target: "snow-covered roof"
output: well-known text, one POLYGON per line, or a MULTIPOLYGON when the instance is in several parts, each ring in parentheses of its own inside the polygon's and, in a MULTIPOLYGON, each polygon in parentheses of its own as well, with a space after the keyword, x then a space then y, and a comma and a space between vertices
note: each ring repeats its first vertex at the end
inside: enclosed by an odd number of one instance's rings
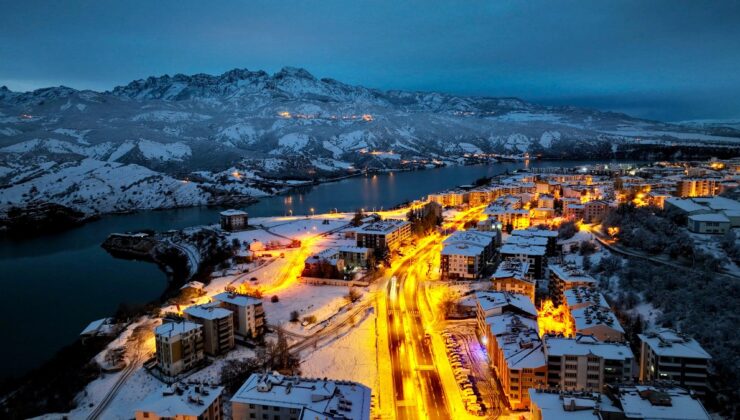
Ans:
POLYGON ((399 229, 405 225, 410 224, 406 221, 393 219, 387 219, 385 220, 377 221, 369 224, 358 227, 355 231, 356 233, 365 234, 382 234, 384 235, 389 234, 399 229))
POLYGON ((212 297, 215 300, 221 302, 229 303, 238 306, 245 307, 251 305, 261 304, 262 300, 251 296, 244 295, 228 292, 223 292, 219 294, 212 297))
POLYGON ((711 197, 699 197, 693 198, 693 201, 701 205, 704 205, 714 210, 740 210, 740 202, 725 197, 717 196, 711 197))
POLYGON ((545 336, 543 339, 545 347, 545 354, 548 356, 580 356, 593 355, 610 360, 622 360, 622 361, 634 359, 634 355, 629 346, 623 343, 609 343, 601 342, 592 336, 579 334, 576 338, 568 338, 545 336))
POLYGON ((493 336, 501 335, 510 331, 515 327, 520 329, 530 329, 539 332, 539 328, 537 320, 510 313, 506 313, 504 314, 487 317, 485 321, 489 328, 493 336))
POLYGON ((546 252, 546 248, 542 246, 519 245, 517 244, 503 244, 500 250, 500 254, 517 255, 525 255, 540 256, 544 256, 546 252))
POLYGON ((81 336, 95 335, 108 332, 113 322, 113 318, 108 317, 100 319, 90 322, 80 334, 81 336))
POLYGON ((202 328, 199 324, 193 322, 187 321, 180 321, 178 322, 166 322, 159 326, 155 328, 154 332, 156 336, 171 337, 176 336, 195 330, 202 328))
POLYGON ((707 213, 705 214, 700 214, 690 215, 688 218, 689 220, 697 222, 710 222, 729 223, 730 221, 724 214, 718 213, 707 213))
POLYGON ((217 302, 213 302, 207 304, 190 306, 183 311, 187 315, 195 318, 211 320, 226 318, 232 316, 232 312, 224 308, 219 307, 217 302))
POLYGON ((690 395, 688 391, 678 387, 663 386, 659 387, 646 385, 637 385, 630 387, 620 387, 618 397, 620 405, 625 414, 625 418, 638 419, 636 418, 658 420, 662 419, 683 420, 707 420, 711 418, 701 403, 690 395))
POLYGON ((493 279, 502 278, 516 278, 521 280, 525 279, 529 269, 529 263, 517 260, 506 259, 500 263, 492 277, 493 279))
POLYGON ((484 313, 501 309, 502 311, 508 307, 513 307, 518 309, 525 313, 530 314, 536 317, 538 313, 537 310, 531 300, 526 296, 519 294, 512 293, 504 291, 479 291, 475 293, 478 304, 484 313))
POLYGON ((188 288, 199 289, 203 289, 204 285, 204 283, 197 281, 191 281, 183 285, 180 289, 182 290, 188 288))
POLYGON ((590 393, 562 391, 563 392, 541 390, 534 388, 529 388, 529 394, 532 405, 537 407, 542 420, 593 420, 603 418, 594 410, 612 412, 619 412, 620 410, 614 406, 608 398, 598 393, 590 393))
POLYGON ((596 280, 592 277, 573 265, 562 265, 554 263, 549 263, 548 267, 551 273, 556 275, 561 281, 568 283, 575 282, 596 284, 596 280))
POLYGON ((686 199, 671 197, 665 200, 665 204, 670 204, 674 206, 687 213, 691 213, 701 211, 709 211, 709 208, 703 205, 699 204, 694 201, 690 199, 686 199))
POLYGON ((484 252, 484 247, 472 244, 466 243, 449 243, 445 244, 441 252, 441 255, 459 255, 473 257, 482 255, 484 252))
POLYGON ((341 415, 352 419, 369 420, 371 389, 361 384, 347 381, 339 381, 305 378, 294 376, 289 377, 274 373, 272 374, 252 374, 231 399, 231 403, 252 404, 310 410, 331 418, 341 415))
POLYGON ((220 212, 221 217, 222 216, 228 217, 231 216, 247 216, 247 212, 241 210, 231 209, 230 209, 220 212))
MULTIPOLYGON (((532 236, 550 238, 555 238, 558 236, 558 232, 553 230, 542 229, 534 228, 529 228, 527 229, 523 229, 513 230, 511 233, 512 236, 532 236)), ((550 196, 540 196, 543 197, 548 197, 553 198, 550 196)))
POLYGON ((511 235, 506 239, 505 245, 535 246, 539 246, 544 247, 548 245, 548 240, 546 237, 536 236, 519 236, 511 235))
POLYGON ((491 244, 495 235, 493 232, 488 233, 474 230, 468 231, 456 231, 446 238, 443 242, 443 244, 464 243, 485 247, 491 244))
POLYGON ((142 401, 136 408, 136 412, 142 412, 153 413, 156 417, 162 418, 198 417, 204 414, 217 398, 223 393, 224 387, 220 386, 194 385, 192 384, 177 384, 166 388, 161 392, 156 392, 151 394, 142 401))
POLYGON ((339 252, 348 253, 358 253, 365 254, 371 251, 371 249, 369 248, 353 246, 346 245, 344 246, 340 246, 338 249, 339 252))
POLYGON ((545 366, 546 362, 542 344, 537 330, 531 329, 519 329, 513 326, 510 330, 502 334, 496 336, 496 340, 499 347, 502 351, 507 364, 508 369, 514 370, 539 368, 545 366))
POLYGON ((704 359, 711 359, 711 355, 706 352, 696 340, 684 334, 679 333, 674 330, 668 329, 660 329, 657 333, 639 334, 640 340, 648 345, 653 352, 659 356, 704 359))
POLYGON ((571 314, 577 331, 584 331, 599 325, 604 325, 623 334, 624 330, 620 324, 615 314, 608 308, 593 306, 588 306, 578 309, 572 310, 571 314))
POLYGON ((570 289, 564 291, 564 298, 567 305, 572 308, 576 307, 591 306, 591 305, 604 307, 608 308, 609 306, 604 297, 596 288, 592 287, 582 286, 570 289))

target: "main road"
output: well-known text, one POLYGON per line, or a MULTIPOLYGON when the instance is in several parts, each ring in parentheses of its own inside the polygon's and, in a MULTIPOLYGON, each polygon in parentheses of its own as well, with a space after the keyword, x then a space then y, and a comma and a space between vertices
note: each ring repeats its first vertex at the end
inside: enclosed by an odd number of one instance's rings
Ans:
MULTIPOLYGON (((424 418, 444 420, 451 418, 448 397, 434 361, 429 333, 425 328, 419 301, 419 284, 428 274, 429 261, 433 260, 440 248, 445 236, 435 232, 419 241, 413 254, 404 258, 399 265, 392 270, 386 293, 387 305, 388 344, 390 353, 395 413, 397 419, 409 419, 424 418)), ((443 229, 460 228, 468 221, 477 220, 481 207, 458 213, 453 221, 445 223, 443 229)))

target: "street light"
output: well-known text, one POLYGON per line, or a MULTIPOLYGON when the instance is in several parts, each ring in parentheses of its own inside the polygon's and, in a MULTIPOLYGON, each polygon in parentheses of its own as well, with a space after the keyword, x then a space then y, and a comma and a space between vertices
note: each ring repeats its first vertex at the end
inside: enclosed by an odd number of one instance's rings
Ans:
POLYGON ((310 210, 313 217, 315 214, 314 208, 310 208, 310 210))

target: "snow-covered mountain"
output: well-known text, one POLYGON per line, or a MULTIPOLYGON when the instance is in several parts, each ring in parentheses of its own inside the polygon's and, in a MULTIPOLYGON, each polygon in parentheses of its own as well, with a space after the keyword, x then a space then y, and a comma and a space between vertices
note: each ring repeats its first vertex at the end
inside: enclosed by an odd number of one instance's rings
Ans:
POLYGON ((260 196, 286 185, 285 180, 321 178, 366 168, 392 168, 436 162, 456 162, 468 155, 487 153, 516 154, 526 152, 554 157, 606 157, 620 149, 641 142, 739 143, 740 131, 732 127, 670 124, 633 118, 622 114, 567 107, 544 107, 513 98, 464 97, 432 92, 383 91, 345 84, 331 79, 318 79, 304 69, 286 68, 274 74, 236 69, 217 76, 203 74, 150 77, 106 92, 80 91, 62 86, 21 93, 0 88, 0 210, 37 200, 55 202, 91 213, 208 203, 230 196, 260 196))

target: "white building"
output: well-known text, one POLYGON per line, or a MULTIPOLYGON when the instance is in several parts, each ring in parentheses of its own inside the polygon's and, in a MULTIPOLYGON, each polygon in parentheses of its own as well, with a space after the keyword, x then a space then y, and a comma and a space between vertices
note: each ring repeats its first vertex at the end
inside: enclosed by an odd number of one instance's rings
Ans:
POLYGON ((163 420, 167 419, 186 420, 221 420, 223 416, 222 395, 225 387, 201 384, 192 384, 176 383, 160 392, 156 392, 151 394, 139 403, 135 411, 135 420, 163 420))
POLYGON ((670 329, 662 329, 655 333, 641 334, 637 337, 641 340, 640 381, 667 380, 674 381, 680 385, 690 388, 701 394, 705 393, 708 386, 707 372, 710 356, 695 339, 670 329))
POLYGON ((370 420, 370 411, 371 389, 361 384, 347 381, 338 381, 284 376, 273 372, 273 374, 252 374, 231 399, 232 409, 232 419, 237 420, 264 419, 274 420, 325 419, 336 420, 345 419, 370 420))
POLYGON ((265 315, 261 299, 245 295, 228 292, 224 292, 212 297, 224 308, 230 310, 233 314, 233 322, 235 333, 241 336, 254 338, 259 336, 264 332, 265 326, 265 315))
POLYGON ((178 322, 167 322, 157 327, 154 332, 156 348, 156 356, 159 369, 167 376, 174 377, 189 370, 199 364, 204 358, 204 350, 203 329, 200 324, 187 321, 182 321, 178 322))

